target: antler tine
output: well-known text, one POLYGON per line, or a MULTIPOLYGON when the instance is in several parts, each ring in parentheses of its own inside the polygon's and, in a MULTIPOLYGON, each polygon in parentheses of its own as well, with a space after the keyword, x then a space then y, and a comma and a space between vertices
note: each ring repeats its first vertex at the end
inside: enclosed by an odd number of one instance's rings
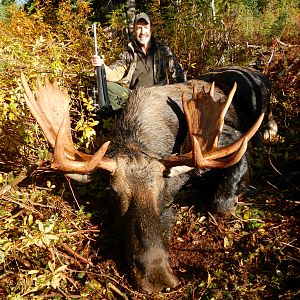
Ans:
POLYGON ((25 99, 26 103, 32 114, 42 129, 50 145, 54 148, 56 135, 59 129, 60 124, 62 121, 61 115, 68 111, 68 98, 66 93, 61 91, 57 88, 53 90, 53 87, 47 80, 45 88, 41 83, 39 78, 37 79, 36 98, 31 91, 23 73, 21 73, 21 78, 24 88, 26 96, 25 99), (52 109, 56 110, 54 116, 53 114, 52 109), (48 115, 51 111, 53 115, 48 115), (50 101, 54 99, 56 101, 50 101))
POLYGON ((183 93, 182 95, 182 99, 183 109, 185 113, 187 124, 188 122, 188 128, 192 128, 191 115, 189 108, 189 103, 188 103, 189 101, 187 97, 186 93, 183 93))
POLYGON ((264 113, 262 113, 253 126, 242 136, 237 140, 231 144, 222 148, 217 149, 210 152, 204 156, 208 159, 217 159, 231 154, 238 150, 241 146, 245 138, 249 141, 257 131, 260 126, 262 122, 264 117, 264 113))
MULTIPOLYGON (((189 130, 190 138, 191 136, 191 139, 194 134, 200 138, 199 132, 200 124, 200 115, 199 117, 200 108, 198 104, 201 99, 197 96, 199 96, 198 90, 196 84, 194 84, 193 87, 193 92, 192 97, 189 101, 185 93, 182 94, 182 100, 183 108, 188 126, 189 130)), ((201 93, 205 93, 203 88, 201 93)))
POLYGON ((193 87, 193 91, 192 98, 195 99, 197 98, 197 94, 198 92, 196 84, 194 84, 193 87))
MULTIPOLYGON (((219 123, 218 127, 219 125, 218 133, 215 138, 213 144, 213 148, 217 148, 218 146, 218 144, 219 138, 223 129, 224 123, 224 119, 227 112, 233 99, 235 93, 237 88, 237 83, 235 82, 233 87, 229 94, 225 104, 221 112, 220 111, 219 123)), ((214 81, 212 84, 211 91, 213 86, 214 89, 214 81)))
POLYGON ((49 125, 46 120, 43 120, 43 117, 37 101, 36 100, 32 92, 31 91, 23 73, 22 71, 21 74, 21 80, 27 97, 25 97, 25 101, 32 114, 41 127, 44 132, 44 133, 49 132, 49 136, 46 136, 50 144, 54 147, 55 143, 55 137, 50 134, 49 125))
POLYGON ((209 93, 212 98, 214 97, 215 86, 215 82, 213 81, 211 85, 209 93))
POLYGON ((237 88, 237 83, 235 82, 233 87, 230 92, 227 99, 226 104, 223 109, 221 113, 221 115, 224 121, 224 118, 229 108, 232 101, 237 88))
POLYGON ((99 163, 103 158, 108 148, 110 141, 108 141, 102 145, 100 149, 92 156, 88 160, 84 161, 75 161, 67 159, 65 155, 64 142, 64 138, 66 134, 66 129, 68 126, 68 120, 67 115, 64 119, 62 124, 57 135, 56 141, 56 145, 54 151, 54 161, 51 166, 53 169, 57 169, 62 171, 71 172, 81 173, 85 174, 86 173, 90 173, 96 169, 99 163))
POLYGON ((244 138, 240 144, 239 147, 236 152, 232 153, 231 154, 231 155, 224 159, 220 161, 206 157, 202 155, 201 148, 196 138, 194 137, 193 136, 194 141, 193 145, 194 145, 193 153, 194 153, 193 159, 194 163, 194 166, 199 169, 214 168, 226 168, 235 164, 241 159, 245 152, 247 148, 248 139, 245 136, 244 138))
POLYGON ((185 92, 183 92, 182 97, 183 110, 184 110, 186 117, 187 121, 189 121, 190 116, 188 108, 188 101, 187 96, 185 92))

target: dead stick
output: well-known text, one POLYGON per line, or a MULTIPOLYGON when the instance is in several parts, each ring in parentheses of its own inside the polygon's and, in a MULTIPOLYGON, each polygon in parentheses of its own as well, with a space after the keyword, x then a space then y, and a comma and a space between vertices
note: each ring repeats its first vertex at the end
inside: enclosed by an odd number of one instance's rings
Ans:
POLYGON ((62 245, 64 249, 73 255, 77 258, 82 262, 86 264, 88 264, 92 266, 93 266, 93 264, 90 260, 85 258, 78 253, 74 250, 72 249, 67 245, 63 243, 60 245, 62 245))
POLYGON ((300 45, 295 45, 287 44, 281 41, 277 38, 276 39, 275 38, 276 42, 283 46, 288 47, 296 47, 300 45))
POLYGON ((68 233, 68 235, 74 235, 87 233, 94 232, 100 232, 100 230, 98 229, 87 229, 83 230, 80 230, 68 233))
MULTIPOLYGON (((2 197, 0 197, 4 201, 10 202, 18 205, 22 208, 24 208, 28 210, 36 213, 40 215, 41 216, 43 216, 43 214, 39 211, 34 208, 35 207, 30 207, 30 206, 25 204, 21 202, 16 201, 7 197, 2 195, 2 197)), ((30 203, 31 205, 31 202, 30 203)))
POLYGON ((42 160, 38 160, 38 161, 31 165, 27 171, 26 172, 22 172, 15 178, 11 184, 6 186, 0 190, 0 197, 1 197, 8 191, 15 186, 16 186, 26 178, 32 175, 34 171, 40 167, 44 164, 44 161, 42 160))
POLYGON ((123 293, 115 286, 111 283, 108 283, 108 287, 122 297, 123 299, 128 300, 128 297, 123 293))

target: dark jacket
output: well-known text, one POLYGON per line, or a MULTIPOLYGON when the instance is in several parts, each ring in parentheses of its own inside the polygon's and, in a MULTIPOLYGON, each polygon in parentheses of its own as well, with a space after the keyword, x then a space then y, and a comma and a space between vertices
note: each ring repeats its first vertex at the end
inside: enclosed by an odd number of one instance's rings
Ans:
MULTIPOLYGON (((154 84, 157 85, 166 85, 171 81, 177 83, 183 82, 186 80, 184 72, 182 67, 179 63, 176 57, 168 46, 164 45, 152 38, 152 47, 154 47, 154 84)), ((124 86, 129 87, 131 83, 132 77, 136 67, 136 63, 138 58, 135 42, 129 43, 127 49, 119 55, 119 59, 114 63, 109 66, 105 66, 108 81, 117 82, 124 86)))

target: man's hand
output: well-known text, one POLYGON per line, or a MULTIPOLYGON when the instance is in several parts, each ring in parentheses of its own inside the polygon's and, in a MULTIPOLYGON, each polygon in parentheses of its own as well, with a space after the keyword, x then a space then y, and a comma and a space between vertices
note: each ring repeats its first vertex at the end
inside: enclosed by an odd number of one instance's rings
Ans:
POLYGON ((103 65, 104 63, 103 59, 99 56, 98 55, 94 55, 92 58, 92 63, 94 67, 99 67, 103 65))

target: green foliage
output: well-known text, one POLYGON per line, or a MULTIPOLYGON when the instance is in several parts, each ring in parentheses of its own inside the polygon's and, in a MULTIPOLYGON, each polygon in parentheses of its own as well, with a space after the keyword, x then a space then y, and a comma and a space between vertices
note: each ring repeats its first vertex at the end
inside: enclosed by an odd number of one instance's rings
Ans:
POLYGON ((88 149, 91 142, 92 142, 93 138, 96 134, 94 127, 100 122, 94 119, 96 115, 92 113, 94 109, 93 102, 93 98, 88 98, 90 99, 85 98, 85 94, 81 91, 77 96, 77 98, 83 106, 85 108, 78 113, 80 113, 79 118, 77 116, 77 123, 75 129, 74 127, 74 131, 78 133, 78 132, 83 134, 79 134, 79 140, 80 144, 86 146, 84 147, 88 149))
MULTIPOLYGON (((19 160, 21 166, 25 161, 34 162, 47 146, 44 137, 36 123, 32 122, 32 118, 25 105, 23 89, 20 80, 20 71, 24 72, 32 88, 36 78, 48 76, 51 80, 55 79, 61 85, 67 86, 71 96, 72 112, 77 123, 74 127, 76 131, 77 142, 84 147, 90 147, 96 133, 94 129, 98 122, 93 117, 90 92, 94 82, 86 79, 94 75, 91 63, 91 58, 94 49, 91 28, 88 18, 90 11, 88 1, 77 1, 76 6, 70 1, 62 1, 57 6, 51 1, 36 1, 34 14, 29 15, 21 9, 16 9, 12 6, 8 8, 11 16, 9 20, 0 21, 0 29, 2 33, 0 39, 0 52, 1 56, 0 65, 0 132, 2 141, 1 146, 3 160, 16 164, 19 160)), ((100 53, 107 54, 108 60, 114 58, 117 41, 112 40, 108 41, 104 30, 98 25, 98 41, 100 53)))
POLYGON ((162 12, 160 1, 152 1, 148 9, 153 21, 155 29, 155 33, 160 39, 165 41, 175 52, 186 69, 190 77, 194 77, 210 68, 226 65, 239 64, 247 64, 251 55, 251 49, 247 48, 247 44, 271 44, 274 37, 287 38, 295 40, 299 39, 299 21, 297 21, 299 13, 299 8, 296 1, 282 0, 273 0, 271 1, 259 0, 243 1, 215 1, 215 18, 213 17, 211 7, 211 1, 181 1, 176 5, 170 0, 168 6, 162 12))
MULTIPOLYGON (((1 274, 1 288, 3 288, 2 284, 6 282, 7 299, 23 299, 54 291, 66 290, 71 286, 75 287, 80 281, 76 272, 72 274, 69 270, 79 265, 72 258, 72 251, 84 251, 84 240, 89 234, 88 227, 91 227, 88 217, 83 211, 73 212, 71 208, 59 197, 48 197, 46 190, 33 190, 28 189, 20 191, 11 191, 5 198, 0 201, 4 209, 0 211, 1 216, 0 223, 1 238, 0 239, 0 265, 2 270, 11 269, 11 273, 1 274), (77 247, 73 249, 67 245, 76 243, 77 247), (85 237, 80 233, 85 231, 85 237)), ((89 240, 91 242, 94 235, 93 230, 91 230, 89 240)), ((87 291, 85 295, 90 295, 87 291)), ((81 271, 89 267, 87 266, 81 271)))
POLYGON ((296 26, 298 13, 296 6, 296 2, 285 0, 273 0, 258 6, 257 7, 256 12, 247 5, 238 7, 239 12, 237 20, 238 25, 244 34, 244 38, 251 39, 255 38, 265 43, 270 43, 274 37, 287 38, 286 33, 288 32, 293 35, 296 40, 299 36, 298 33, 291 27, 296 26))

